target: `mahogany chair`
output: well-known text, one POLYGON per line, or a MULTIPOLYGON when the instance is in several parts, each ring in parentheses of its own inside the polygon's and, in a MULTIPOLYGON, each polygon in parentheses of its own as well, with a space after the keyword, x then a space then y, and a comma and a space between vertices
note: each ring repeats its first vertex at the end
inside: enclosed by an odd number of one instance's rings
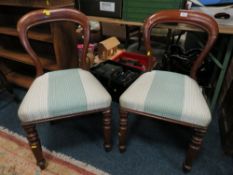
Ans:
POLYGON ((18 114, 22 125, 27 134, 27 139, 37 161, 38 166, 42 169, 44 169, 46 164, 44 159, 40 142, 35 125, 42 123, 95 113, 99 112, 103 114, 104 146, 106 150, 111 150, 111 97, 105 89, 88 70, 84 70, 87 68, 86 59, 87 48, 89 40, 89 29, 88 18, 82 13, 76 10, 70 9, 52 9, 50 10, 39 10, 33 11, 23 16, 19 21, 17 27, 20 39, 24 47, 30 56, 36 68, 36 73, 37 77, 32 84, 24 98, 19 108, 18 114), (28 29, 39 24, 51 22, 56 22, 59 21, 68 21, 76 23, 82 26, 83 29, 84 47, 82 55, 82 67, 70 69, 54 71, 43 74, 43 69, 40 60, 30 45, 27 34, 28 29))
POLYGON ((218 26, 213 18, 205 14, 196 11, 176 10, 165 10, 154 14, 147 19, 144 24, 144 37, 147 54, 151 55, 152 50, 151 45, 150 35, 152 28, 161 23, 182 23, 192 25, 205 31, 208 33, 208 39, 204 47, 202 52, 198 55, 191 68, 190 76, 172 72, 164 71, 159 71, 153 70, 142 75, 120 96, 120 117, 119 140, 119 148, 122 153, 126 150, 126 138, 128 115, 130 113, 137 114, 141 116, 145 116, 193 128, 194 132, 183 165, 183 169, 187 171, 191 170, 193 161, 197 154, 200 148, 208 126, 211 120, 211 114, 207 103, 196 81, 196 74, 201 65, 214 43, 218 35, 218 26))

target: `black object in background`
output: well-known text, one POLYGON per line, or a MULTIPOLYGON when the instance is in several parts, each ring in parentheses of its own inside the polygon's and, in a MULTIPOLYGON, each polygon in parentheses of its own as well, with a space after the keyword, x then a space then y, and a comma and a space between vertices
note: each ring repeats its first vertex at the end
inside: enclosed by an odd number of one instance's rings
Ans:
MULTIPOLYGON (((182 31, 178 31, 174 30, 176 31, 171 31, 170 35, 169 32, 167 38, 168 36, 167 47, 163 55, 154 69, 170 71, 188 75, 190 75, 192 65, 197 58, 198 56, 201 52, 203 48, 202 47, 199 43, 203 43, 204 44, 207 39, 207 38, 206 34, 201 34, 194 32, 187 32, 186 39, 184 47, 180 42, 181 36, 186 33, 182 31)), ((202 87, 203 91, 203 92, 207 98, 211 97, 213 94, 213 88, 215 83, 216 77, 215 79, 214 69, 215 65, 210 56, 208 55, 207 54, 207 58, 205 58, 197 73, 197 80, 198 84, 202 87)))
POLYGON ((125 65, 109 60, 95 66, 90 69, 90 71, 102 84, 108 91, 111 95, 113 100, 117 102, 118 102, 120 96, 136 79, 143 73, 141 70, 125 65))
POLYGON ((122 1, 124 0, 103 0, 105 1, 99 0, 77 0, 75 1, 76 5, 76 9, 77 8, 81 11, 87 15, 92 16, 108 17, 117 18, 121 18, 122 16, 122 1))

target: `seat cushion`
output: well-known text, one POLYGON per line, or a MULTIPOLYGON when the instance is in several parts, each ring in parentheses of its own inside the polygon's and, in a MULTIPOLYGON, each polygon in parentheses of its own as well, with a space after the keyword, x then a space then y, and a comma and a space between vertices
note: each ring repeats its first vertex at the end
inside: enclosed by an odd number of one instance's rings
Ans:
POLYGON ((92 74, 87 71, 80 69, 69 69, 65 70, 50 72, 45 74, 35 79, 23 100, 19 108, 18 114, 21 121, 25 122, 38 120, 53 117, 57 117, 63 115, 76 113, 109 107, 111 103, 111 97, 105 89, 96 79, 92 74))
POLYGON ((201 126, 207 126, 211 120, 211 114, 207 104, 202 94, 201 90, 196 81, 189 77, 188 76, 176 73, 164 71, 152 71, 146 73, 142 75, 121 95, 120 100, 120 106, 126 108, 132 109, 138 111, 156 115, 184 122, 201 126))

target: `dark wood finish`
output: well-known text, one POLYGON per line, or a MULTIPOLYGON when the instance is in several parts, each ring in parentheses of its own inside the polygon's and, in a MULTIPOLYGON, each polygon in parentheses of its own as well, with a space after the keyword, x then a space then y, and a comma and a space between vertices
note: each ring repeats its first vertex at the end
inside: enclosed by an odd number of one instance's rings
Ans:
POLYGON ((29 144, 34 155, 36 159, 37 163, 38 166, 42 169, 44 169, 46 165, 45 163, 46 163, 44 158, 43 156, 40 140, 38 136, 37 131, 35 125, 22 125, 22 126, 24 129, 27 135, 27 138, 29 142, 29 144))
POLYGON ((195 11, 187 10, 177 11, 179 10, 169 10, 165 11, 166 10, 159 12, 151 16, 145 21, 144 26, 144 43, 146 47, 147 52, 152 52, 150 35, 151 35, 152 28, 159 24, 166 23, 179 23, 191 25, 201 29, 207 32, 208 32, 208 39, 206 44, 204 48, 201 53, 200 53, 192 66, 190 76, 194 79, 196 80, 196 74, 201 65, 215 42, 219 32, 218 25, 214 19, 208 15, 206 14, 195 11))
POLYGON ((0 93, 5 92, 3 91, 8 91, 12 96, 16 102, 20 102, 19 98, 15 95, 12 87, 7 80, 7 77, 6 79, 5 74, 1 71, 1 67, 2 67, 0 64, 0 93))
POLYGON ((119 138, 119 149, 121 153, 125 152, 126 150, 127 127, 128 119, 128 113, 130 113, 141 116, 150 118, 157 119, 168 122, 184 126, 186 126, 190 127, 194 129, 194 133, 192 137, 191 142, 189 146, 189 148, 187 152, 186 158, 183 164, 183 170, 186 171, 190 171, 192 167, 192 163, 195 158, 196 157, 201 145, 203 137, 206 132, 207 129, 208 128, 197 125, 190 123, 188 123, 164 117, 151 114, 138 111, 126 108, 121 107, 120 110, 120 121, 119 134, 118 132, 119 138))
MULTIPOLYGON (((28 31, 28 36, 30 40, 34 42, 35 47, 40 49, 46 47, 44 46, 50 45, 49 48, 51 47, 51 51, 54 55, 52 57, 49 53, 41 51, 37 53, 41 56, 40 57, 41 65, 43 69, 50 70, 55 70, 73 67, 77 65, 77 58, 75 47, 75 29, 74 31, 75 26, 70 24, 68 25, 64 22, 59 22, 59 24, 53 24, 37 28, 33 28, 28 31), (58 27, 65 26, 62 28, 58 27)), ((41 1, 15 0, 2 0, 0 3, 0 32, 1 36, 8 36, 10 39, 14 37, 18 40, 18 33, 16 29, 16 24, 20 17, 29 11, 34 10, 40 8, 52 9, 65 7, 74 8, 75 5, 74 0, 45 0, 41 1)), ((1 46, 0 53, 1 59, 9 59, 9 60, 23 63, 27 65, 34 65, 30 57, 16 42, 12 42, 9 49, 9 42, 5 40, 1 42, 1 46)), ((17 80, 11 78, 7 79, 12 83, 16 84, 23 87, 28 87, 32 83, 23 84, 24 82, 30 80, 26 77, 29 76, 34 77, 28 73, 27 76, 20 74, 22 73, 13 69, 14 75, 18 74, 17 76, 17 80)), ((12 76, 4 75, 10 77, 12 76)), ((34 78, 29 78, 32 80, 34 78)))
POLYGON ((45 160, 43 156, 42 150, 40 144, 40 140, 35 127, 38 124, 40 124, 48 122, 55 122, 75 117, 79 117, 96 113, 100 113, 99 112, 103 114, 103 129, 104 141, 104 145, 105 151, 109 151, 112 149, 111 132, 111 109, 109 108, 102 108, 100 109, 89 111, 78 113, 71 114, 60 116, 48 118, 27 122, 21 122, 21 124, 27 134, 27 137, 33 153, 37 161, 37 164, 42 170, 46 168, 45 160), (36 147, 32 148, 31 144, 32 145, 36 145, 36 147))
POLYGON ((27 31, 33 26, 34 26, 45 23, 51 22, 64 21, 64 20, 77 23, 81 25, 83 28, 83 35, 86 40, 84 41, 84 45, 83 52, 81 57, 82 63, 81 67, 85 69, 87 69, 86 56, 87 49, 90 35, 89 32, 88 18, 82 13, 78 11, 71 9, 64 9, 60 8, 62 9, 51 9, 47 11, 41 10, 37 10, 29 13, 23 16, 19 21, 17 27, 22 44, 28 53, 29 53, 30 57, 36 68, 36 75, 38 76, 43 74, 43 69, 42 64, 40 60, 30 45, 27 35, 27 31))
POLYGON ((30 87, 33 81, 33 78, 28 76, 24 75, 14 72, 9 72, 11 73, 6 74, 6 77, 8 81, 20 86, 27 89, 30 87))
POLYGON ((60 23, 55 23, 51 24, 51 28, 53 35, 54 50, 55 52, 57 65, 63 68, 77 67, 78 63, 78 61, 76 47, 71 47, 76 45, 76 41, 75 38, 77 38, 74 31, 75 31, 76 26, 71 23, 67 22, 61 22, 63 23, 58 22, 60 23), (64 35, 64 31, 72 31, 74 32, 69 32, 64 35))
POLYGON ((124 111, 121 107, 120 114, 120 127, 118 135, 119 135, 119 148, 121 153, 125 152, 126 148, 126 137, 127 131, 128 115, 128 114, 125 109, 124 111))
MULTIPOLYGON (((28 36, 29 34, 29 38, 36 40, 45 42, 52 43, 52 37, 51 35, 47 33, 43 33, 35 31, 29 31, 28 36)), ((13 36, 17 36, 18 38, 18 33, 16 29, 12 27, 8 27, 2 26, 4 27, 0 27, 0 34, 3 34, 13 36)))
POLYGON ((25 7, 43 8, 56 8, 67 7, 74 6, 74 1, 72 0, 37 0, 33 1, 29 0, 1 0, 0 5, 10 6, 25 7))
MULTIPOLYGON (((28 54, 24 53, 16 52, 4 49, 1 49, 0 47, 0 56, 11 60, 19 62, 24 63, 31 65, 35 65, 34 64, 31 59, 31 58, 28 54)), ((40 57, 39 58, 39 59, 41 63, 43 68, 45 68, 49 70, 57 70, 61 68, 56 64, 56 62, 54 60, 46 58, 40 57)))
POLYGON ((17 73, 16 73, 7 67, 7 65, 1 62, 0 63, 0 69, 1 71, 5 76, 8 82, 12 82, 17 85, 24 85, 21 87, 28 88, 29 88, 33 80, 34 79, 28 76, 22 75, 21 75, 17 73))
POLYGON ((191 142, 189 146, 183 166, 184 171, 190 171, 192 168, 192 163, 194 159, 195 159, 202 144, 204 135, 206 134, 206 128, 194 128, 194 133, 192 137, 191 142))
POLYGON ((23 122, 23 125, 31 125, 42 124, 47 122, 51 122, 55 121, 55 124, 58 120, 60 123, 60 121, 76 117, 81 116, 90 115, 96 113, 103 113, 103 112, 111 110, 111 108, 100 108, 102 109, 97 109, 89 111, 86 111, 78 113, 64 115, 57 117, 53 118, 55 117, 46 118, 38 120, 27 122, 23 122))
POLYGON ((112 147, 111 140, 112 136, 111 138, 111 110, 107 110, 103 112, 103 125, 104 141, 104 146, 106 151, 110 151, 112 147))
MULTIPOLYGON (((88 47, 90 31, 89 28, 89 23, 86 16, 82 13, 76 10, 65 8, 59 9, 51 9, 48 11, 39 10, 33 11, 27 14, 20 19, 18 23, 17 28, 19 32, 19 36, 22 43, 25 49, 31 57, 30 58, 34 65, 35 64, 37 76, 43 75, 43 64, 38 56, 31 46, 28 38, 27 31, 30 27, 42 24, 42 23, 46 23, 62 21, 77 23, 81 25, 83 29, 84 47, 82 54, 82 61, 81 66, 83 69, 87 69, 86 58, 87 51, 88 47)), ((22 125, 28 134, 28 138, 29 142, 33 148, 32 150, 36 158, 37 162, 41 169, 45 169, 44 159, 42 153, 38 136, 35 127, 36 124, 43 123, 53 121, 60 121, 63 119, 96 113, 103 113, 103 128, 104 142, 104 146, 107 151, 111 150, 112 145, 111 142, 111 108, 111 107, 99 109, 78 113, 46 118, 38 120, 33 120, 29 122, 22 122, 22 125)), ((58 26, 63 28, 60 30, 56 29, 58 33, 62 34, 62 30, 67 26, 58 26)), ((58 48, 62 49, 61 46, 57 46, 58 48)), ((70 55, 63 55, 63 57, 70 55)), ((61 25, 56 23, 55 25, 61 25)), ((62 64, 67 64, 63 62, 62 64)), ((66 60, 73 61, 68 59, 66 60)))
MULTIPOLYGON (((144 24, 144 40, 146 48, 147 53, 150 57, 152 55, 152 51, 150 37, 152 28, 163 23, 182 23, 192 25, 198 27, 207 32, 209 36, 206 45, 201 53, 196 60, 192 67, 191 74, 190 74, 192 78, 196 79, 196 74, 197 70, 200 66, 203 60, 213 45, 218 35, 218 26, 214 19, 204 14, 197 12, 193 11, 179 10, 165 10, 154 14, 147 19, 144 24)), ((161 120, 168 122, 185 126, 193 128, 194 132, 186 156, 186 158, 183 164, 183 169, 186 171, 190 171, 192 167, 192 163, 196 156, 201 146, 202 141, 207 129, 207 127, 200 126, 192 123, 184 122, 178 120, 170 119, 169 117, 165 117, 159 116, 152 114, 138 111, 121 107, 120 110, 120 116, 119 139, 119 148, 120 152, 124 152, 126 149, 126 142, 127 120, 128 120, 127 115, 129 113, 161 120)), ((153 69, 151 65, 150 70, 153 69)))

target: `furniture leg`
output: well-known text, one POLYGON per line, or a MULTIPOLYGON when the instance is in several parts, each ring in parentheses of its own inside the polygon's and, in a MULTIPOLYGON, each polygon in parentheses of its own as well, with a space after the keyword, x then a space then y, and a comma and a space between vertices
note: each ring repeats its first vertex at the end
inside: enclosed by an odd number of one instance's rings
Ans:
POLYGON ((119 136, 119 149, 122 154, 126 149, 126 136, 127 130, 128 116, 128 112, 124 111, 125 110, 120 110, 120 121, 119 136))
POLYGON ((195 128, 194 129, 194 133, 186 155, 186 158, 183 165, 183 170, 186 172, 190 171, 192 168, 192 163, 194 159, 195 159, 202 144, 203 138, 206 132, 206 127, 205 129, 195 128))
POLYGON ((36 159, 37 163, 37 164, 41 169, 45 169, 46 165, 46 162, 43 156, 40 140, 38 136, 38 135, 35 125, 24 125, 22 126, 25 131, 27 135, 27 138, 29 142, 29 144, 34 155, 36 159))
POLYGON ((112 147, 111 138, 111 111, 110 109, 108 110, 103 112, 103 124, 104 140, 104 146, 106 151, 110 151, 112 147))

